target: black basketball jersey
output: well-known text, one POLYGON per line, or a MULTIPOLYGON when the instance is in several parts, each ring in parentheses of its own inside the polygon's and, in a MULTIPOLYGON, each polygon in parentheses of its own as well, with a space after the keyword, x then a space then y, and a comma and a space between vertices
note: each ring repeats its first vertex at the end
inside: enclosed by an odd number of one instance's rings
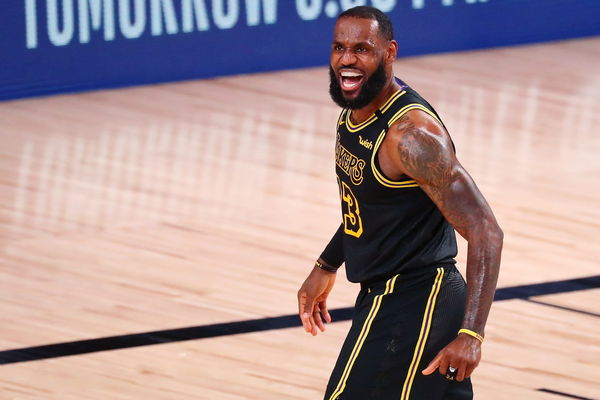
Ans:
POLYGON ((421 110, 439 120, 437 113, 419 94, 398 79, 401 88, 367 120, 355 126, 350 119, 350 110, 344 108, 338 121, 335 152, 336 170, 341 200, 344 230, 344 254, 347 277, 352 282, 365 282, 388 278, 398 273, 425 268, 433 268, 446 264, 453 264, 457 251, 455 232, 436 206, 411 178, 406 176, 397 181, 390 180, 382 173, 378 165, 377 152, 390 126, 410 110, 421 110))

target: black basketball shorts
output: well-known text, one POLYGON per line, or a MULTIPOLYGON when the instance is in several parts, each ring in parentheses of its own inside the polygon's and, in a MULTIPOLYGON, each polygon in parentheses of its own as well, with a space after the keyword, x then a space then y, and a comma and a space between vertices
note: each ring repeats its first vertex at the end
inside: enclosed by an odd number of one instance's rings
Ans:
POLYGON ((363 286, 357 298, 351 327, 329 381, 324 400, 467 400, 473 397, 470 378, 460 382, 448 380, 437 371, 427 376, 421 373, 442 348, 455 339, 463 318, 466 299, 466 284, 458 270, 453 265, 410 274, 399 274, 385 281, 363 286))

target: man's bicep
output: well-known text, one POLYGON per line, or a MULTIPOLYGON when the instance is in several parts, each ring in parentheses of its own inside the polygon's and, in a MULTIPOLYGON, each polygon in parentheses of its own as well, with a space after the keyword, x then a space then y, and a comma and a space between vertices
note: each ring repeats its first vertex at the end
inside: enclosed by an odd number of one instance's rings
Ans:
POLYGON ((432 184, 436 186, 441 186, 451 181, 454 167, 458 164, 451 140, 440 123, 421 111, 415 110, 402 117, 394 127, 397 147, 397 164, 402 171, 420 184, 432 184))

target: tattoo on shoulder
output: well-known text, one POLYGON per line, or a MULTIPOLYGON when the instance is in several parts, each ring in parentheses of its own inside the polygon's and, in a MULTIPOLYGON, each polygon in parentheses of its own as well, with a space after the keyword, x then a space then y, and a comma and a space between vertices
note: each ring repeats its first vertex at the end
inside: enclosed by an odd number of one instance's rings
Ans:
POLYGON ((397 147, 398 153, 403 166, 406 173, 414 179, 426 183, 437 183, 442 185, 451 179, 452 160, 449 156, 447 147, 442 138, 418 126, 412 121, 407 114, 400 119, 396 125, 396 129, 401 132, 397 147))

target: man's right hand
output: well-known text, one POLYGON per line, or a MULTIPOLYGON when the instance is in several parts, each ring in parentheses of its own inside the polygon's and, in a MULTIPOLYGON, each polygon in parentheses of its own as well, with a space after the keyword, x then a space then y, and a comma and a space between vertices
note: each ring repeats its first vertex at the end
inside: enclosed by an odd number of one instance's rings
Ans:
POLYGON ((336 276, 336 272, 328 272, 316 266, 315 266, 303 284, 298 292, 298 297, 299 315, 306 332, 310 333, 315 337, 318 332, 317 328, 323 332, 326 330, 322 319, 329 324, 331 321, 331 317, 327 309, 326 301, 328 296, 334 285, 336 276))

